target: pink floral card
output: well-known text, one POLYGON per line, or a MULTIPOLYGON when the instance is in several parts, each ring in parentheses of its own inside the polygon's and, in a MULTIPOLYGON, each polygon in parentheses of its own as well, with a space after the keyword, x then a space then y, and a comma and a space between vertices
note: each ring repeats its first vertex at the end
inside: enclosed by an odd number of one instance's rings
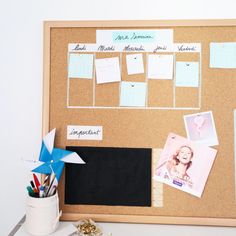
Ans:
POLYGON ((194 114, 186 115, 184 117, 185 126, 188 139, 189 139, 195 142, 205 144, 208 146, 214 146, 219 144, 218 141, 213 115, 211 111, 206 111, 208 112, 203 112, 194 114))
POLYGON ((163 150, 156 169, 155 172, 154 179, 191 194, 198 197, 201 197, 214 161, 218 151, 205 145, 196 143, 189 140, 173 133, 169 133, 168 137, 163 150))

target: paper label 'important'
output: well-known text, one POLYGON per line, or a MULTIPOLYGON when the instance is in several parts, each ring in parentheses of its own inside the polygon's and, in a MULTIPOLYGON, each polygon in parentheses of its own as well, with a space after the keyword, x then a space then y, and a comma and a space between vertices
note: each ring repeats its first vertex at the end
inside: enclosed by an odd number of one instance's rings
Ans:
POLYGON ((101 126, 69 126, 71 125, 67 126, 67 140, 102 140, 103 136, 103 127, 101 126))

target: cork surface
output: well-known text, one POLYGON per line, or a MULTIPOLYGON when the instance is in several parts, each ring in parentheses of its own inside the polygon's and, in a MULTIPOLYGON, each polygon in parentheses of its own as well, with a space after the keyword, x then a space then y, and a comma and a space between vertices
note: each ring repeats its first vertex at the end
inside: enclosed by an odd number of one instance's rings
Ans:
MULTIPOLYGON (((198 111, 213 111, 219 142, 217 157, 212 168, 201 199, 195 197, 165 185, 163 189, 163 207, 139 207, 67 205, 63 204, 64 194, 64 174, 59 186, 61 208, 64 213, 125 215, 150 216, 200 217, 215 218, 236 218, 236 212, 234 176, 234 146, 233 123, 233 110, 236 105, 236 69, 209 69, 209 42, 227 42, 236 41, 236 26, 196 26, 174 27, 167 26, 174 29, 174 42, 179 43, 201 43, 202 47, 201 61, 202 65, 201 109, 198 111)), ((50 30, 50 54, 49 129, 57 128, 56 146, 63 148, 67 146, 91 146, 120 147, 163 148, 169 131, 186 137, 183 115, 195 113, 197 110, 188 110, 114 109, 67 109, 67 102, 67 48, 68 44, 77 42, 96 43, 96 27, 72 27, 55 27, 50 30), (96 125, 103 126, 103 141, 75 141, 66 139, 66 131, 67 125, 96 125)), ((157 104, 161 106, 171 106, 173 101, 173 81, 149 81, 150 97, 148 101, 150 105, 157 104), (154 91, 160 91, 157 95, 154 91)), ((112 83, 104 86, 96 85, 96 96, 95 103, 99 106, 107 106, 116 107, 119 102, 118 84, 112 83)), ((92 103, 92 94, 85 92, 79 95, 75 91, 86 90, 91 86, 92 81, 79 81, 73 78, 70 82, 70 105, 87 105, 92 103)), ((176 88, 176 105, 198 107, 199 95, 198 88, 176 88)), ((192 61, 199 60, 199 55, 176 55, 176 59, 180 61, 192 61)), ((121 57, 122 69, 122 75, 126 81, 134 81, 132 76, 127 75, 125 60, 121 57)), ((142 76, 135 76, 136 81, 144 81, 142 76)), ((156 28, 153 24, 151 28, 156 28)), ((100 54, 95 57, 103 56, 100 54)))

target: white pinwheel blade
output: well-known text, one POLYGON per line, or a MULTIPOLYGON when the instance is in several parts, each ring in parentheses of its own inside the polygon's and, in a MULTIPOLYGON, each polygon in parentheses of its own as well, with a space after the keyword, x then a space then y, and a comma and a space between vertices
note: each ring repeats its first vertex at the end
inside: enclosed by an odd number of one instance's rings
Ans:
POLYGON ((43 139, 43 141, 46 147, 50 154, 51 154, 54 146, 54 142, 55 136, 56 128, 55 128, 49 132, 43 139))
POLYGON ((61 159, 61 161, 68 163, 81 164, 85 164, 85 163, 77 153, 74 152, 70 154, 61 159))

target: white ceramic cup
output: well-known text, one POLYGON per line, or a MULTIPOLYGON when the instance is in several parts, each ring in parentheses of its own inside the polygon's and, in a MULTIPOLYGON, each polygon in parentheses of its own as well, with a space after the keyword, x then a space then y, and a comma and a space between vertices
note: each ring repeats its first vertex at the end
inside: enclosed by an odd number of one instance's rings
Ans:
POLYGON ((28 196, 26 206, 26 218, 25 227, 28 233, 32 234, 33 235, 47 235, 53 233, 57 228, 59 224, 60 213, 59 212, 59 200, 57 192, 55 195, 49 197, 41 198, 37 198, 28 196))

